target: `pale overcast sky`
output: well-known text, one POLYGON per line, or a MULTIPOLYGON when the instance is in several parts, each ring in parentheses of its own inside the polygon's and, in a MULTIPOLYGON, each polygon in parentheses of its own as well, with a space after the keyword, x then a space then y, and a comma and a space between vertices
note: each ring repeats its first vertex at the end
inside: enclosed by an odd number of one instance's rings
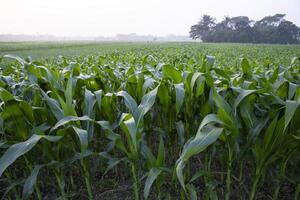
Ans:
POLYGON ((195 24, 203 14, 208 14, 220 20, 225 16, 237 16, 244 15, 248 16, 252 19, 257 20, 265 16, 279 13, 283 13, 287 14, 286 19, 290 20, 300 26, 300 0, 0 0, 0 34, 48 34, 60 36, 95 36, 99 35, 108 36, 112 36, 119 33, 126 33, 149 34, 160 36, 164 36, 169 34, 188 35, 189 30, 191 25, 195 24))

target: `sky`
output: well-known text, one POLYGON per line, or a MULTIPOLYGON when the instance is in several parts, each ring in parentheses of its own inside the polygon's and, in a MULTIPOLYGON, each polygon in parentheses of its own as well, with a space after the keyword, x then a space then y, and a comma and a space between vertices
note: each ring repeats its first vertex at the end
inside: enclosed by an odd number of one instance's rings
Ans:
POLYGON ((273 15, 277 13, 282 13, 286 14, 286 19, 291 21, 300 27, 300 0, 0 0, 0 34, 22 34, 41 35, 46 34, 60 36, 113 36, 117 34, 122 34, 135 33, 145 35, 165 36, 170 34, 181 35, 188 35, 191 25, 196 24, 203 14, 208 14, 221 21, 224 16, 247 16, 251 19, 258 20, 268 15, 273 15))

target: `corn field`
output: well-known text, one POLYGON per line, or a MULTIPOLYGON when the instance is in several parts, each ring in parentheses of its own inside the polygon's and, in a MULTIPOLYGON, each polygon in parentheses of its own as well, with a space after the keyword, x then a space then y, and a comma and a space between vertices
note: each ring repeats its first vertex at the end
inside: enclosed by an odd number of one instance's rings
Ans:
POLYGON ((139 52, 112 52, 101 55, 80 56, 69 59, 61 56, 51 61, 43 60, 34 60, 7 54, 0 59, 0 196, 5 199, 112 199, 112 193, 120 192, 118 199, 226 199, 300 199, 300 193, 300 57, 294 57, 288 65, 273 64, 271 60, 262 65, 242 56, 236 65, 218 65, 219 56, 199 55, 191 52, 160 55, 142 50, 139 52))

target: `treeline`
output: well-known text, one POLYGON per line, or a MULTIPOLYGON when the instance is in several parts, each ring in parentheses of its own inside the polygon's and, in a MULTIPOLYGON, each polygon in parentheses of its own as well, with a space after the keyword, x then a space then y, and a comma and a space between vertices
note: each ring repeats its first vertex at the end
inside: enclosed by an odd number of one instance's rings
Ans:
POLYGON ((198 23, 192 26, 191 25, 190 36, 193 39, 200 39, 204 42, 228 42, 251 43, 268 43, 291 44, 300 44, 300 28, 290 21, 284 19, 285 14, 276 14, 272 16, 267 16, 260 20, 256 21, 251 20, 246 16, 229 17, 225 17, 222 21, 218 23, 214 18, 208 15, 203 15, 198 23))

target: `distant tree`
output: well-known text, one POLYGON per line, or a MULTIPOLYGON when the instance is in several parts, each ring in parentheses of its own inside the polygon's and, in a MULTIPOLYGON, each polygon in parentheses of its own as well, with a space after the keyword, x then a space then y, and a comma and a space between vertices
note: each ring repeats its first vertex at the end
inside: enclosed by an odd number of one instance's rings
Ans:
POLYGON ((232 39, 231 39, 233 32, 232 24, 231 19, 230 17, 225 17, 224 20, 219 23, 215 25, 212 35, 213 41, 216 42, 231 42, 232 39))
POLYGON ((278 29, 278 39, 280 43, 291 44, 296 43, 300 41, 300 28, 296 26, 296 25, 289 21, 284 21, 280 23, 277 29, 278 29))
POLYGON ((254 34, 255 32, 254 38, 254 42, 259 43, 280 43, 278 40, 279 35, 278 34, 277 28, 279 25, 284 19, 285 14, 276 14, 272 16, 267 16, 260 20, 254 23, 254 34))
POLYGON ((244 16, 241 16, 237 17, 231 18, 232 23, 234 28, 233 38, 232 42, 239 42, 243 43, 252 42, 253 40, 253 29, 251 26, 251 22, 248 17, 244 16))
POLYGON ((223 18, 225 19, 219 23, 214 27, 214 31, 212 33, 213 37, 213 41, 218 42, 251 42, 252 40, 253 31, 251 26, 250 25, 251 22, 248 17, 244 16, 239 16, 237 17, 232 17, 234 18, 227 17, 223 18))
POLYGON ((256 22, 251 20, 246 16, 229 17, 225 17, 221 22, 217 23, 215 19, 208 15, 203 15, 200 21, 195 25, 191 26, 190 37, 193 39, 200 39, 205 42, 229 42, 252 43, 271 43, 294 44, 300 42, 300 28, 291 22, 284 19, 285 14, 276 14, 272 16, 267 16, 256 22))
POLYGON ((201 18, 201 19, 197 24, 192 26, 190 32, 190 37, 193 39, 201 39, 204 41, 210 41, 210 34, 212 30, 215 25, 215 19, 211 17, 208 15, 203 15, 201 18))

